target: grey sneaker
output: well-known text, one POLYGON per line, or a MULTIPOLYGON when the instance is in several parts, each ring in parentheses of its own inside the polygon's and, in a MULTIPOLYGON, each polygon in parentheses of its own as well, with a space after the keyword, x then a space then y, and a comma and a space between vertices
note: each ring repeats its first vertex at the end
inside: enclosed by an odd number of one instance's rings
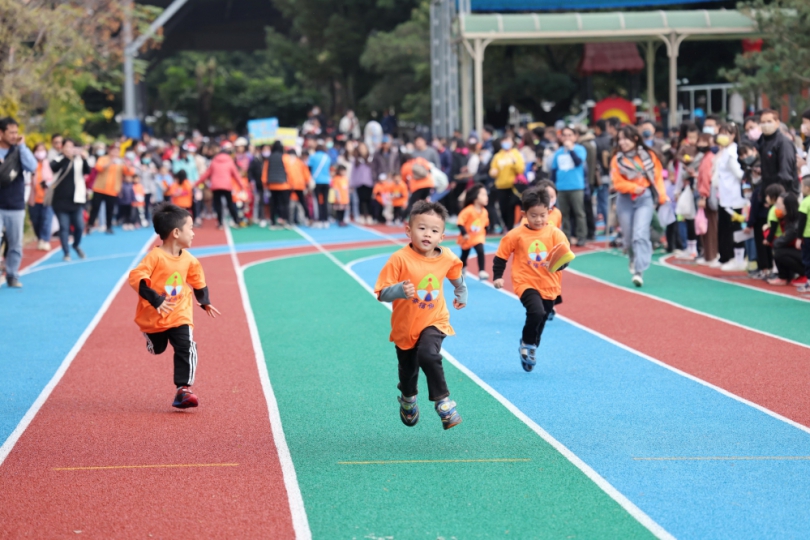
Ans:
POLYGON ((521 339, 519 348, 519 352, 521 359, 521 365, 526 372, 531 372, 536 364, 536 346, 531 344, 525 344, 521 339))
POLYGON ((449 429, 461 423, 462 419, 456 408, 456 403, 448 398, 444 398, 436 403, 435 408, 441 419, 444 431, 445 430, 449 429))
POLYGON ((7 277, 6 282, 7 287, 12 288, 22 288, 23 286, 19 279, 15 277, 7 277))
POLYGON ((86 258, 86 254, 85 253, 80 247, 76 246, 74 246, 74 250, 75 250, 77 254, 80 259, 84 259, 86 258))

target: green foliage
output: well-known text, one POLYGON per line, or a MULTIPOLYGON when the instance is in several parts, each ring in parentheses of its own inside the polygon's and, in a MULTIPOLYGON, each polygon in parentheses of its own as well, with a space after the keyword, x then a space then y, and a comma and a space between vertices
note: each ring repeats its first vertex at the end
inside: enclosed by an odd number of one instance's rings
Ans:
POLYGON ((739 5, 739 9, 750 16, 755 20, 764 40, 762 52, 737 55, 734 69, 722 70, 721 73, 731 81, 738 83, 744 96, 755 96, 765 92, 774 107, 781 103, 784 95, 795 95, 805 106, 808 102, 800 97, 801 89, 810 85, 810 3, 805 0, 753 0, 752 2, 739 5))

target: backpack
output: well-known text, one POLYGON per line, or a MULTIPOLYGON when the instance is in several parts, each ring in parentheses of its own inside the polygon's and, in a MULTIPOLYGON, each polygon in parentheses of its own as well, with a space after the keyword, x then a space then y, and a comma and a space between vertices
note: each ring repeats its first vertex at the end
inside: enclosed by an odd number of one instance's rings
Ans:
POLYGON ((431 164, 430 167, 430 173, 434 182, 434 188, 438 194, 444 191, 448 188, 449 182, 447 175, 439 168, 431 164))

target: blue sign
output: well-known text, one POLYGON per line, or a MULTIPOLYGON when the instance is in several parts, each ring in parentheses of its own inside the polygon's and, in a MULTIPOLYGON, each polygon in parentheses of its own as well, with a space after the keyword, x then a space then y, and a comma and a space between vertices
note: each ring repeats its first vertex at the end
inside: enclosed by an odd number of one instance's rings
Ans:
POLYGON ((254 145, 268 143, 275 140, 279 125, 278 124, 278 118, 268 118, 262 119, 251 120, 247 122, 247 126, 250 139, 254 145))

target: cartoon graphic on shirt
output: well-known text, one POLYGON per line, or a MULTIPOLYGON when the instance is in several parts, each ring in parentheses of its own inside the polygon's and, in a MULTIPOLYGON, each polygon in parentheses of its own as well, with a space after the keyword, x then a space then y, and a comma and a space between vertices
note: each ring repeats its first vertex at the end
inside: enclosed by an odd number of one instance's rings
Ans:
POLYGON ((543 242, 539 240, 535 240, 530 244, 528 252, 529 260, 531 263, 538 264, 542 262, 546 258, 547 254, 547 249, 543 242))
POLYGON ((171 275, 170 275, 165 284, 165 289, 169 297, 176 297, 180 295, 182 291, 183 287, 183 280, 179 272, 175 272, 171 275))
POLYGON ((475 219, 477 220, 474 220, 470 227, 470 231, 473 233, 477 233, 481 231, 482 229, 481 220, 479 219, 475 219))
POLYGON ((441 294, 441 283, 436 276, 432 274, 428 274, 418 283, 417 292, 418 299, 414 297, 413 302, 419 304, 420 309, 433 309, 435 306, 434 302, 438 299, 441 294))

